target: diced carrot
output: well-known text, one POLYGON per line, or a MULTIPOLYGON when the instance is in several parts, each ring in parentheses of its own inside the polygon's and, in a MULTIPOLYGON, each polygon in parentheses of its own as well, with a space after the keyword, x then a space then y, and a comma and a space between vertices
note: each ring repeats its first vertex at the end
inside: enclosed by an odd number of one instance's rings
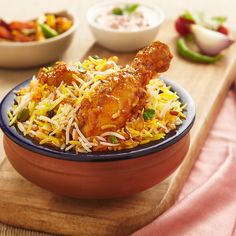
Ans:
POLYGON ((170 114, 176 116, 180 113, 179 112, 174 110, 170 110, 170 114))
POLYGON ((75 131, 73 139, 76 141, 78 140, 78 133, 76 132, 75 131))
POLYGON ((14 30, 12 31, 13 39, 14 41, 21 42, 30 42, 35 40, 35 37, 33 36, 27 36, 16 30, 14 30))
POLYGON ((31 29, 35 28, 35 23, 34 21, 26 22, 14 21, 10 23, 9 26, 11 30, 18 30, 27 29, 31 29))
POLYGON ((38 126, 34 125, 32 127, 33 132, 34 131, 35 131, 39 129, 38 126))
POLYGON ((12 36, 10 31, 6 28, 2 26, 0 26, 0 38, 7 39, 8 40, 12 39, 12 36))
POLYGON ((33 96, 33 100, 39 101, 41 99, 41 95, 40 94, 36 94, 34 95, 33 96))

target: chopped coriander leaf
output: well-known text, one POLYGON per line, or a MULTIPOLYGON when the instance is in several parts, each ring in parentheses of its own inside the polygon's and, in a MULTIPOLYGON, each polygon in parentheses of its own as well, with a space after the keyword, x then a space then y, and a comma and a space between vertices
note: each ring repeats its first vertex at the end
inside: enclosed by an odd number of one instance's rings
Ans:
POLYGON ((184 18, 190 20, 195 21, 195 17, 193 15, 190 11, 186 10, 182 16, 184 18))
POLYGON ((123 15, 123 10, 121 8, 117 7, 112 9, 112 14, 117 15, 123 15))
POLYGON ((92 58, 95 59, 99 59, 101 58, 97 55, 93 55, 92 58))
POLYGON ((22 122, 26 121, 29 117, 29 109, 27 108, 22 108, 24 109, 20 110, 17 116, 17 120, 21 122, 22 122))
POLYGON ((114 144, 118 144, 118 141, 116 137, 114 136, 109 136, 110 141, 114 144))
POLYGON ((147 120, 153 118, 155 115, 155 110, 153 109, 147 109, 145 110, 144 111, 143 116, 144 120, 147 120))
POLYGON ((212 21, 213 20, 219 24, 220 25, 224 23, 225 21, 226 23, 227 17, 219 16, 215 16, 217 17, 212 17, 212 21))
POLYGON ((139 6, 139 4, 136 3, 127 5, 126 6, 124 10, 129 14, 131 14, 136 11, 136 10, 139 6))
POLYGON ((78 71, 81 73, 85 73, 86 71, 82 65, 78 65, 78 71))

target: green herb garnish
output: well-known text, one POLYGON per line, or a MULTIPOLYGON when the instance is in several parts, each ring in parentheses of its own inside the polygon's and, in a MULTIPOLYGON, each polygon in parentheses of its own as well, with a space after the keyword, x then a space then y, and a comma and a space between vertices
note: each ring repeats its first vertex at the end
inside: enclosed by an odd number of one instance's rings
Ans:
POLYGON ((216 17, 212 17, 212 20, 216 22, 217 24, 221 25, 227 21, 227 17, 219 16, 214 16, 216 17))
POLYGON ((227 17, 221 16, 217 16, 209 18, 206 18, 204 13, 202 12, 193 13, 187 10, 182 14, 182 16, 183 18, 194 21, 197 24, 204 25, 202 26, 207 27, 211 29, 215 29, 215 30, 220 26, 227 21, 227 17))
POLYGON ((78 71, 81 73, 85 73, 86 71, 82 65, 78 65, 78 71))
POLYGON ((124 9, 124 11, 125 11, 129 14, 131 14, 136 11, 136 10, 139 6, 139 4, 136 3, 127 5, 126 6, 124 9))
POLYGON ((181 16, 185 19, 186 19, 190 20, 195 21, 195 18, 191 12, 187 10, 185 10, 184 14, 181 16))
POLYGON ((144 120, 147 120, 153 118, 155 115, 155 110, 153 109, 147 109, 145 110, 144 111, 143 116, 144 120))
POLYGON ((121 8, 117 7, 116 7, 112 9, 112 14, 117 15, 123 15, 123 10, 121 8))
POLYGON ((193 13, 187 10, 185 10, 184 15, 183 13, 182 17, 188 20, 190 20, 196 23, 197 24, 203 24, 204 20, 204 14, 203 12, 193 13))
POLYGON ((17 120, 21 122, 22 122, 26 121, 29 117, 29 109, 27 108, 22 108, 24 109, 20 110, 17 116, 17 120))
POLYGON ((97 55, 93 55, 92 58, 98 60, 96 59, 100 59, 101 58, 97 55))
POLYGON ((109 136, 110 141, 114 144, 118 144, 118 141, 116 137, 114 136, 109 136))
POLYGON ((130 4, 126 5, 123 9, 119 7, 116 7, 112 9, 112 14, 117 15, 123 15, 125 13, 131 14, 136 11, 136 10, 139 6, 139 4, 135 3, 134 4, 130 4))

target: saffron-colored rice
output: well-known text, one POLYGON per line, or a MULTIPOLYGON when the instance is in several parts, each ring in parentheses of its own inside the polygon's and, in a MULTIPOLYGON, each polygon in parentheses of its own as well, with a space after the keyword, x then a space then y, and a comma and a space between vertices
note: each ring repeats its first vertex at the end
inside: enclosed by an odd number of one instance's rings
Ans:
MULTIPOLYGON (((39 80, 34 76, 27 87, 15 92, 16 96, 15 100, 16 102, 11 108, 8 114, 10 121, 9 125, 16 125, 23 135, 28 136, 38 141, 40 145, 49 145, 66 151, 83 152, 89 152, 103 150, 119 150, 132 148, 138 145, 147 143, 151 141, 162 139, 171 131, 176 129, 180 125, 185 118, 184 109, 186 105, 182 104, 178 96, 175 92, 171 91, 171 87, 166 85, 161 79, 157 78, 152 79, 146 87, 147 91, 147 100, 144 108, 140 113, 141 115, 136 120, 132 119, 127 121, 125 126, 115 132, 108 129, 109 124, 105 127, 106 131, 99 136, 93 137, 85 137, 79 128, 77 116, 81 103, 84 98, 91 99, 91 95, 95 93, 95 89, 104 78, 110 74, 120 69, 117 64, 118 58, 114 57, 107 59, 96 59, 90 57, 82 63, 77 63, 69 66, 73 70, 81 65, 86 71, 86 79, 78 77, 78 74, 72 74, 73 78, 79 83, 72 82, 72 86, 62 82, 59 87, 50 88, 49 84, 41 84, 39 80), (22 122, 18 120, 19 113, 25 108, 29 110, 29 116, 26 120, 22 122), (143 119, 143 113, 148 109, 154 110, 155 115, 147 120, 143 119), (48 113, 53 110, 53 116, 49 118, 48 113), (70 103, 66 102, 69 98, 70 103)), ((45 72, 49 68, 44 68, 45 72)), ((118 112, 115 116, 119 116, 118 112)), ((111 123, 110 127, 113 127, 111 123)))

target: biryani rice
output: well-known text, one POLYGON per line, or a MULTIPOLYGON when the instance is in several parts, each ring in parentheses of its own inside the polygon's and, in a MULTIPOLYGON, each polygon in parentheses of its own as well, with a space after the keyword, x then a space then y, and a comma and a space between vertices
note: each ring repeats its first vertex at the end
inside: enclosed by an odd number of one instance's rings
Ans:
MULTIPOLYGON (((115 131, 109 131, 109 125, 112 129, 112 124, 106 125, 104 133, 99 136, 91 137, 85 137, 79 128, 77 116, 81 103, 85 98, 90 99, 95 92, 96 87, 110 74, 121 69, 117 64, 118 58, 114 57, 106 59, 96 58, 90 57, 82 63, 77 63, 68 65, 72 71, 81 71, 81 77, 76 73, 71 75, 77 82, 73 81, 71 86, 63 82, 57 87, 51 86, 47 84, 42 84, 34 75, 28 87, 22 88, 18 91, 15 91, 16 96, 15 103, 8 114, 10 121, 9 125, 16 125, 20 131, 24 136, 28 136, 38 141, 40 145, 48 145, 59 148, 66 151, 87 152, 109 150, 119 150, 132 148, 138 145, 161 139, 165 137, 167 133, 177 128, 185 118, 184 110, 186 105, 181 103, 176 92, 171 91, 171 87, 166 85, 163 80, 156 78, 152 79, 146 87, 147 93, 147 97, 145 106, 138 116, 127 121, 124 127, 115 131), (23 121, 19 119, 22 109, 29 109, 29 117, 23 121), (154 114, 152 118, 144 119, 144 113, 149 110, 154 114)), ((115 119, 121 114, 113 114, 115 119)), ((48 71, 50 67, 42 69, 48 71)))

